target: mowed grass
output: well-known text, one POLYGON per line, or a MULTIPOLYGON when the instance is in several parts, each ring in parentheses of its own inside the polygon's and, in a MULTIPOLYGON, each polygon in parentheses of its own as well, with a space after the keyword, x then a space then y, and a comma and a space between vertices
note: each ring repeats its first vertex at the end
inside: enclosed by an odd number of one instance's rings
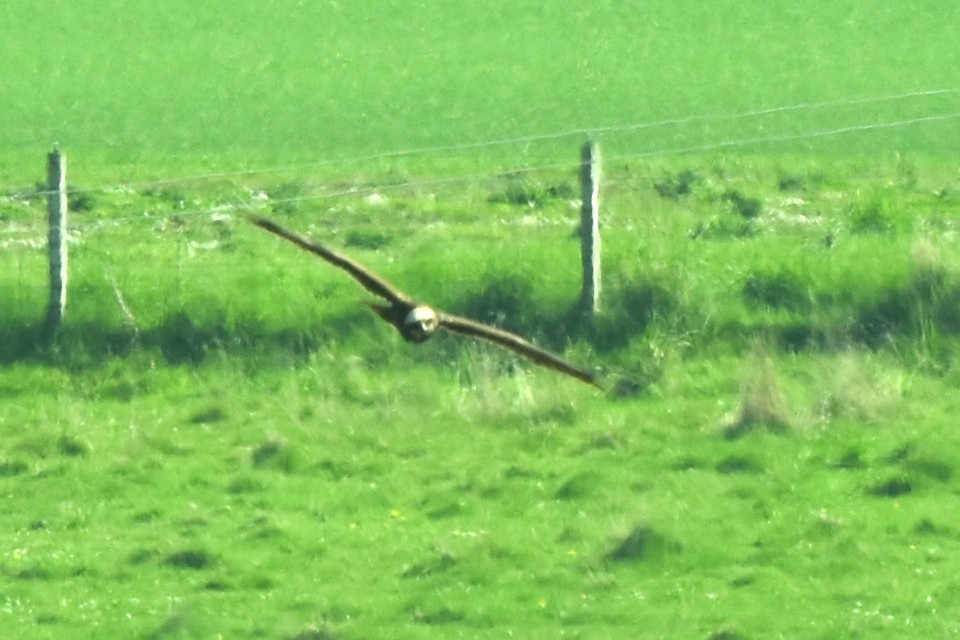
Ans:
MULTIPOLYGON (((469 10, 440 0, 336 2, 235 2, 229 11, 179 0, 154 7, 130 7, 126 2, 75 2, 47 12, 24 0, 16 0, 5 7, 10 34, 0 46, 0 65, 9 99, 0 108, 6 131, 0 142, 0 175, 18 187, 33 184, 45 152, 56 143, 74 155, 77 180, 89 186, 114 186, 129 179, 185 177, 208 171, 268 169, 302 163, 325 163, 314 170, 351 175, 348 158, 419 148, 478 143, 576 130, 598 130, 611 153, 626 155, 915 119, 958 112, 955 93, 860 104, 855 100, 958 87, 953 56, 958 10, 931 1, 905 9, 879 0, 825 7, 818 3, 777 0, 758 8, 727 0, 709 5, 688 1, 639 8, 612 1, 584 6, 574 2, 493 1, 469 10), (763 109, 837 101, 847 105, 776 112, 748 119, 724 117, 763 109), (671 126, 602 132, 602 128, 683 119, 671 126), (712 116, 707 122, 685 122, 688 116, 712 116)), ((823 152, 919 150, 952 154, 957 145, 956 128, 947 120, 875 133, 776 143, 775 147, 823 152)), ((570 138, 482 148, 465 164, 491 169, 566 161, 570 138)), ((457 169, 465 161, 457 154, 435 154, 423 160, 432 175, 457 169)))

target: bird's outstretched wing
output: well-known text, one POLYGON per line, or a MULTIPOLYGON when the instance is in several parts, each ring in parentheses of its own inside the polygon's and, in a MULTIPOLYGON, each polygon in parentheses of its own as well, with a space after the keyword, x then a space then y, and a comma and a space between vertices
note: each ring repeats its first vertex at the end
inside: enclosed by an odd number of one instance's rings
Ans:
POLYGON ((413 304, 413 300, 381 277, 357 262, 326 247, 287 229, 269 219, 257 216, 250 216, 248 220, 261 228, 289 241, 302 248, 320 257, 345 271, 355 279, 368 291, 393 303, 408 304, 413 304))
MULTIPOLYGON (((326 247, 288 230, 268 219, 257 216, 249 216, 252 223, 320 257, 350 274, 367 290, 389 301, 392 306, 384 309, 377 305, 372 306, 378 314, 403 332, 402 324, 407 313, 418 304, 413 299, 400 291, 384 279, 357 262, 326 247), (404 317, 390 318, 390 311, 399 310, 404 317)), ((515 334, 462 317, 434 310, 440 325, 453 332, 486 340, 507 349, 536 363, 573 377, 603 390, 597 375, 574 365, 555 354, 534 345, 515 334)))
POLYGON ((459 316, 438 312, 440 325, 454 332, 486 340, 505 348, 538 364, 573 377, 601 389, 605 390, 603 386, 599 383, 597 375, 574 365, 555 354, 530 343, 518 335, 481 323, 459 316))

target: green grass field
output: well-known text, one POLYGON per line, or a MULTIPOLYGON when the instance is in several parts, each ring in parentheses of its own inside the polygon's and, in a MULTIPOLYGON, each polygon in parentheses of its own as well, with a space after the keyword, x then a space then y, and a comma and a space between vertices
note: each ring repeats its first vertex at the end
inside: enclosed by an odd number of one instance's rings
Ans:
POLYGON ((884 3, 669 4, 489 2, 475 9, 437 1, 232 3, 229 10, 181 2, 134 8, 122 1, 65 3, 57 13, 17 0, 6 5, 0 60, 7 99, 0 104, 0 484, 0 628, 5 638, 278 638, 292 640, 383 638, 943 638, 960 636, 960 511, 957 506, 960 310, 960 191, 955 9, 932 3, 896 8, 884 3), (607 394, 479 344, 446 334, 413 348, 363 308, 367 295, 343 274, 245 223, 247 211, 267 215, 357 257, 409 292, 447 309, 512 329, 605 376, 607 394), (71 189, 70 293, 65 323, 53 345, 38 337, 46 299, 44 156, 56 142, 68 153, 71 189), (604 309, 593 318, 576 311, 579 281, 577 152, 589 130, 603 144, 604 309))
MULTIPOLYGON (((569 2, 491 2, 470 11, 441 0, 268 2, 199 6, 181 1, 137 8, 124 1, 74 2, 47 11, 25 0, 7 2, 4 20, 17 35, 0 44, 6 99, 0 109, 6 131, 0 142, 0 176, 31 184, 47 150, 56 142, 74 154, 79 182, 113 185, 129 176, 180 177, 207 170, 251 170, 302 162, 331 161, 335 171, 350 169, 344 158, 408 149, 462 144, 704 115, 726 115, 788 105, 840 101, 958 87, 954 50, 957 10, 930 1, 907 12, 878 0, 829 7, 777 0, 760 9, 737 2, 653 4, 640 8, 611 0, 581 7, 569 2)), ((958 112, 955 95, 773 115, 767 118, 640 130, 609 136, 610 152, 631 154, 769 134, 784 134, 958 112)), ((911 149, 952 154, 956 148, 956 127, 943 123, 867 135, 800 142, 790 148, 849 152, 852 142, 866 154, 911 149)), ((482 150, 484 167, 566 159, 571 142, 561 141, 482 150)))

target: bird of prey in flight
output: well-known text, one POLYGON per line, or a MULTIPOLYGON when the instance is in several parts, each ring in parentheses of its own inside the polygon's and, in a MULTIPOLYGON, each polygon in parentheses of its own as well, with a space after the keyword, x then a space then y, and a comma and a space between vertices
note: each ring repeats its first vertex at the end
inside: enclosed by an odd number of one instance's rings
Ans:
POLYGON ((541 365, 602 389, 596 374, 579 367, 551 352, 534 345, 518 335, 466 318, 446 313, 416 301, 358 262, 329 248, 291 231, 266 218, 250 215, 250 221, 259 227, 297 245, 345 271, 356 280, 369 292, 381 298, 385 302, 367 303, 378 316, 395 327, 406 341, 417 343, 425 342, 441 327, 453 332, 489 341, 541 365))

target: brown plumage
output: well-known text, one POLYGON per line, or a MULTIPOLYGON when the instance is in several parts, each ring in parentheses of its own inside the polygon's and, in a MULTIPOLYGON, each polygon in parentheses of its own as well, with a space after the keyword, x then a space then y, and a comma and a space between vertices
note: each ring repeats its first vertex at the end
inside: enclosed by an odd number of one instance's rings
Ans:
POLYGON ((250 216, 252 223, 320 257, 345 271, 360 283, 367 291, 384 299, 387 303, 368 303, 372 310, 380 317, 395 327, 405 340, 416 343, 423 342, 431 337, 439 327, 458 333, 492 342, 532 361, 602 389, 595 374, 574 365, 555 354, 534 345, 517 335, 473 320, 439 311, 416 301, 356 261, 284 228, 271 220, 256 216, 250 216))

